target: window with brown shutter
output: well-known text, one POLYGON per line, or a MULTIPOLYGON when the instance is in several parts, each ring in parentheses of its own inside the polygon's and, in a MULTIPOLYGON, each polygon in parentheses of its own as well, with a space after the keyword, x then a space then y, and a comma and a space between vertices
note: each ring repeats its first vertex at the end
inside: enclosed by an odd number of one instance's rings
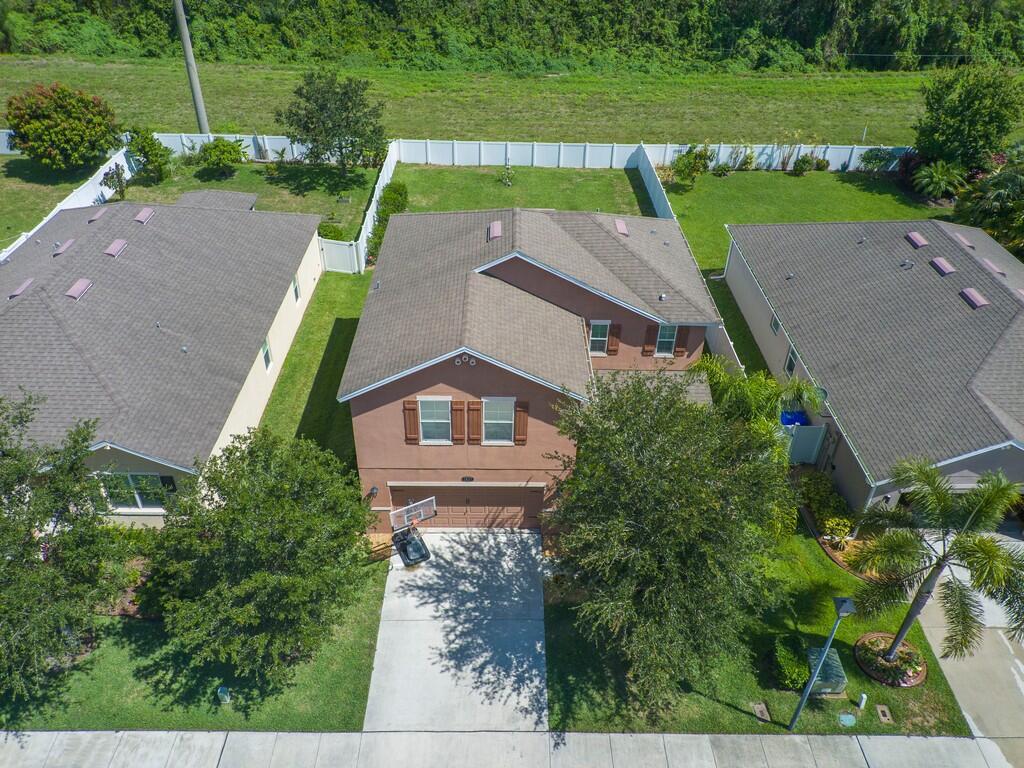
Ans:
POLYGON ((688 333, 685 327, 679 326, 676 331, 676 337, 673 357, 685 357, 687 354, 687 349, 686 342, 688 337, 688 333))
POLYGON ((609 356, 613 356, 618 354, 621 334, 621 324, 611 324, 610 327, 606 354, 609 356))
POLYGON ((516 400, 515 404, 514 425, 514 445, 525 445, 527 440, 527 431, 529 406, 528 402, 516 400))
POLYGON ((475 400, 466 402, 466 422, 467 440, 468 444, 479 445, 482 439, 482 401, 475 400))
POLYGON ((419 429, 418 406, 416 400, 405 400, 403 403, 403 409, 405 436, 405 440, 406 444, 418 444, 419 440, 419 429))
POLYGON ((451 436, 453 444, 463 444, 465 441, 465 401, 451 401, 451 436))
POLYGON ((659 325, 648 325, 646 331, 643 346, 641 352, 642 356, 654 356, 658 338, 659 329, 659 325))

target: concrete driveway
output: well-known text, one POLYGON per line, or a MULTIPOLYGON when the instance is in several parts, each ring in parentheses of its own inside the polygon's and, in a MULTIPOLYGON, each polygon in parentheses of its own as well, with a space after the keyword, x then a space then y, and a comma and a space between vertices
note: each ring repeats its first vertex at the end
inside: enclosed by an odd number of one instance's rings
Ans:
POLYGON ((363 731, 546 731, 548 726, 543 610, 543 563, 539 533, 460 530, 425 532, 424 537, 433 557, 422 565, 407 570, 395 555, 388 576, 363 731))

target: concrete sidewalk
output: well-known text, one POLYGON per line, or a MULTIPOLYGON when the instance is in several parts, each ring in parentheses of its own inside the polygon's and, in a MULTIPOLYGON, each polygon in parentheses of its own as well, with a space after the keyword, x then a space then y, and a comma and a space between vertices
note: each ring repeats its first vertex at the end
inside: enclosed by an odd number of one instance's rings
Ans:
POLYGON ((873 736, 589 734, 560 734, 537 732, 394 732, 390 733, 120 732, 29 732, 5 734, 0 742, 0 768, 387 768, 408 764, 423 768, 721 768, 1012 768, 993 743, 984 739, 873 736))

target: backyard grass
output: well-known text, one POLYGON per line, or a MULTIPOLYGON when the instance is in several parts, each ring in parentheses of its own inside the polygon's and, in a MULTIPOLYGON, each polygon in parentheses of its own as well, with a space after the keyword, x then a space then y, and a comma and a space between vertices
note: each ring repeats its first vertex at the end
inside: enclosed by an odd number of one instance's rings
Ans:
POLYGON ((175 162, 167 178, 158 184, 133 184, 127 188, 126 199, 142 202, 174 203, 183 192, 198 190, 217 190, 252 193, 257 195, 256 210, 296 213, 312 213, 322 215, 323 221, 337 224, 344 233, 341 239, 356 239, 376 179, 376 171, 357 169, 343 178, 332 168, 287 163, 279 165, 277 173, 271 173, 268 164, 248 163, 236 166, 232 175, 226 178, 212 177, 200 169, 175 162))
MULTIPOLYGON (((815 172, 799 177, 779 172, 741 172, 724 178, 706 174, 699 177, 693 189, 684 192, 677 184, 668 188, 668 196, 705 278, 721 273, 725 265, 730 241, 725 224, 917 219, 949 214, 948 209, 933 207, 909 197, 893 179, 858 173, 833 173, 815 172)), ((739 356, 749 370, 765 369, 766 364, 725 282, 708 279, 707 283, 721 313, 739 356)))
MULTIPOLYGON (((384 121, 388 136, 410 138, 617 142, 776 141, 799 130, 802 142, 906 144, 913 139, 913 124, 923 109, 919 88, 927 76, 918 72, 892 72, 700 74, 574 73, 535 75, 338 68, 341 73, 370 79, 374 95, 386 102, 384 121)), ((62 82, 105 97, 122 120, 173 133, 197 130, 184 69, 179 59, 114 60, 0 56, 0 102, 36 83, 62 82)), ((281 133, 273 113, 286 105, 304 67, 201 61, 199 67, 210 124, 215 132, 281 133)))
MULTIPOLYGON (((574 629, 571 606, 548 604, 545 609, 548 692, 551 730, 611 732, 783 733, 799 699, 799 693, 775 689, 771 651, 775 634, 798 632, 812 645, 822 645, 835 619, 831 597, 853 594, 858 580, 828 560, 814 539, 801 530, 785 542, 774 570, 783 581, 788 603, 751 627, 747 639, 749 658, 736 659, 728 669, 722 669, 717 690, 701 685, 680 694, 672 707, 652 722, 626 707, 622 692, 622 679, 614 664, 602 661, 598 650, 574 629), (750 704, 764 701, 772 718, 764 725, 755 719, 750 704)), ((908 639, 923 652, 928 664, 928 679, 916 689, 893 689, 874 682, 862 673, 851 655, 854 642, 868 630, 896 630, 903 615, 900 608, 871 620, 855 616, 843 620, 834 643, 848 678, 847 696, 839 700, 811 700, 799 723, 798 733, 834 733, 950 735, 967 736, 970 732, 956 700, 919 625, 915 625, 908 639), (875 704, 887 704, 896 722, 884 727, 876 717, 875 704), (855 727, 841 729, 836 718, 843 711, 858 713, 855 727), (868 706, 859 714, 854 705, 862 692, 868 694, 868 706)))
POLYGON ((251 703, 239 698, 237 684, 227 675, 214 675, 195 681, 175 677, 173 668, 158 657, 166 642, 160 623, 137 619, 105 618, 96 648, 62 681, 54 681, 48 702, 35 702, 33 706, 14 710, 0 702, 0 718, 10 728, 33 730, 106 730, 121 729, 146 730, 360 731, 363 723, 379 623, 387 565, 381 561, 368 566, 372 570, 354 602, 346 609, 331 638, 314 658, 298 667, 293 683, 279 693, 251 703), (235 691, 231 705, 217 704, 216 689, 222 683, 235 691))
POLYGON ((29 159, 15 156, 0 156, 0 249, 5 247, 22 233, 31 230, 55 205, 89 177, 91 169, 69 173, 58 173, 47 170, 29 159))
POLYGON ((648 196, 637 174, 621 170, 587 169, 516 168, 512 186, 507 188, 500 180, 501 169, 493 167, 448 167, 399 164, 392 179, 406 184, 409 192, 409 212, 472 210, 509 207, 554 208, 564 210, 599 211, 635 215, 653 215, 648 196))
POLYGON ((286 358, 262 418, 262 424, 282 435, 308 437, 334 452, 344 461, 355 467, 355 453, 349 405, 337 402, 337 392, 366 294, 373 275, 372 271, 357 275, 326 273, 321 277, 286 358))

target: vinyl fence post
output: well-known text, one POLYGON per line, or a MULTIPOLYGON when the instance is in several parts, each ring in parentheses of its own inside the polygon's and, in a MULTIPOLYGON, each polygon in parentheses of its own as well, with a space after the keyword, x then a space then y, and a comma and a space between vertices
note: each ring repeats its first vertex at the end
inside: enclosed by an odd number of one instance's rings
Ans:
POLYGON ((426 163, 424 164, 431 165, 430 148, 430 141, 428 138, 425 142, 425 157, 426 163))
POLYGON ((505 162, 506 166, 510 166, 510 142, 506 140, 505 145, 505 162))
POLYGON ((614 168, 615 164, 615 160, 617 151, 617 145, 614 141, 612 147, 609 168, 614 168))
POLYGON ((557 163, 557 168, 561 168, 562 166, 563 146, 563 142, 559 142, 558 148, 557 163))
POLYGON ((825 146, 823 156, 829 163, 828 171, 831 171, 831 165, 830 152, 831 144, 825 146))
POLYGON ((858 145, 852 145, 851 149, 847 164, 847 171, 851 171, 854 170, 853 166, 854 158, 858 149, 858 145))
POLYGON ((531 146, 531 167, 535 167, 536 163, 536 149, 537 143, 534 141, 531 146))
POLYGON ((669 157, 671 153, 671 143, 666 142, 663 153, 663 160, 662 165, 665 166, 669 165, 669 157))
POLYGON ((589 142, 585 142, 584 146, 583 167, 585 170, 588 166, 589 142))
POLYGON ((456 154, 457 153, 456 140, 451 140, 452 156, 452 164, 453 166, 457 165, 457 161, 456 154))

